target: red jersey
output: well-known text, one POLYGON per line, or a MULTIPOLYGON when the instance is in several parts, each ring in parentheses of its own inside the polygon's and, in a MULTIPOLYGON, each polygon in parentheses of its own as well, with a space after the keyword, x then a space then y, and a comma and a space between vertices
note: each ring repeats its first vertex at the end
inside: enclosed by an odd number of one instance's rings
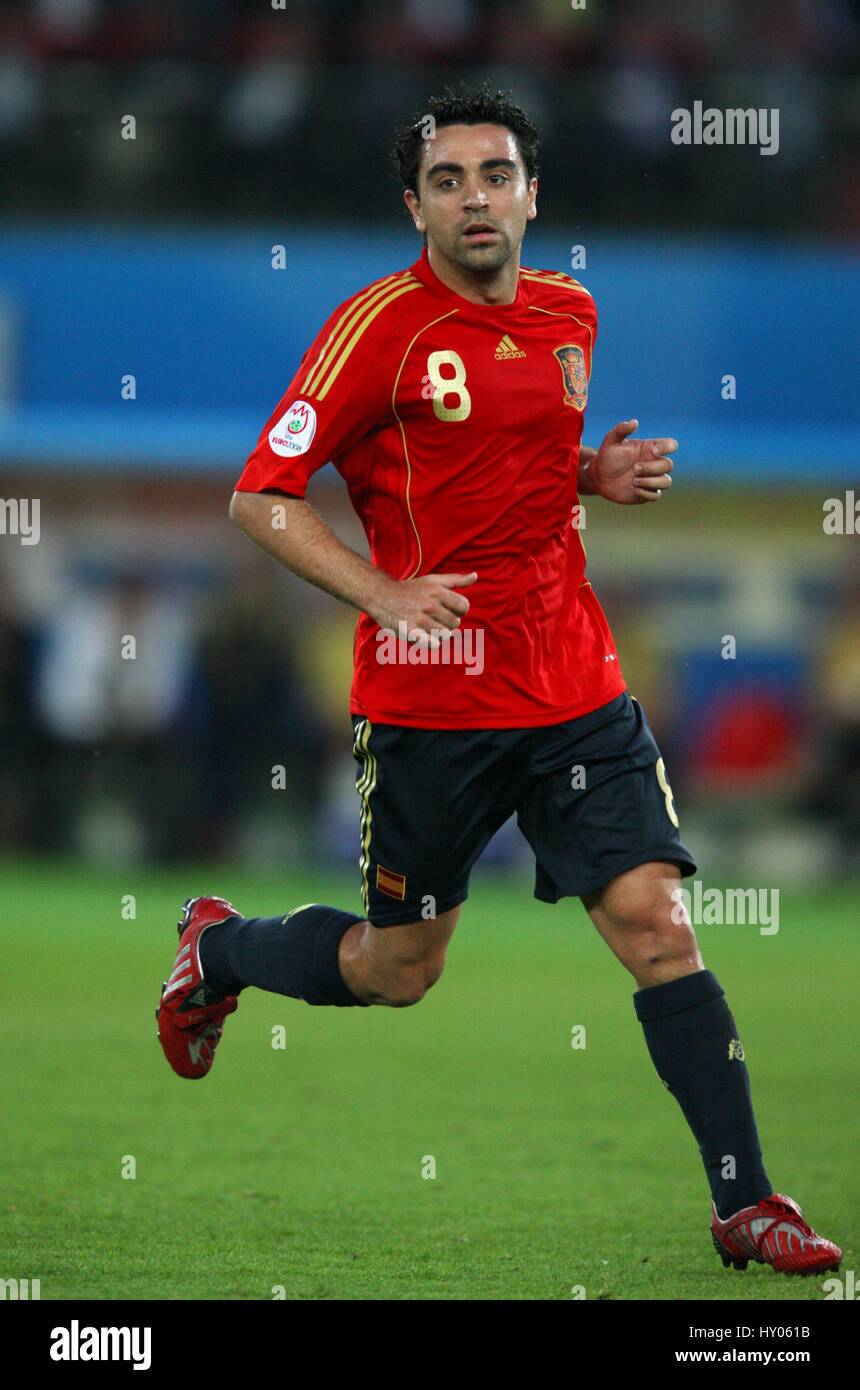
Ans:
POLYGON ((356 630, 350 712, 379 722, 427 728, 511 728, 549 725, 580 716, 611 700, 626 688, 609 625, 585 573, 585 553, 578 520, 577 468, 597 321, 593 298, 579 283, 562 273, 521 268, 515 302, 490 306, 472 303, 447 288, 431 269, 426 251, 413 266, 374 283, 342 304, 329 318, 269 420, 237 484, 238 492, 276 491, 303 498, 310 475, 330 460, 341 474, 367 535, 373 564, 397 580, 435 573, 478 573, 477 581, 462 590, 471 605, 460 626, 439 650, 418 648, 361 613, 356 630))

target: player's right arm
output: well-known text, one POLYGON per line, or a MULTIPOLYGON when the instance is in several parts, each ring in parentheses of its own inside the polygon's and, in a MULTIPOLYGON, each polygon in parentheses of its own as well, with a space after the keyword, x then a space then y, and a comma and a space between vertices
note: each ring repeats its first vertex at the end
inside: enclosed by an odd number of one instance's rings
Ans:
POLYGON ((468 600, 453 589, 473 584, 477 576, 456 574, 430 575, 398 582, 343 543, 308 503, 301 498, 235 491, 230 508, 231 519, 264 550, 293 573, 335 597, 369 614, 380 626, 398 632, 398 623, 405 622, 407 633, 417 630, 429 633, 432 628, 455 629, 469 608, 468 600))
POLYGON ((373 565, 341 542, 304 499, 309 477, 330 460, 347 458, 368 434, 392 418, 390 396, 393 373, 389 359, 399 300, 422 289, 419 280, 403 271, 373 285, 338 308, 307 351, 294 378, 263 430, 238 482, 230 508, 231 519, 275 559, 298 576, 366 613, 381 626, 397 632, 402 621, 408 630, 455 629, 470 606, 467 599, 453 590, 473 583, 477 575, 433 574, 400 581, 373 565))

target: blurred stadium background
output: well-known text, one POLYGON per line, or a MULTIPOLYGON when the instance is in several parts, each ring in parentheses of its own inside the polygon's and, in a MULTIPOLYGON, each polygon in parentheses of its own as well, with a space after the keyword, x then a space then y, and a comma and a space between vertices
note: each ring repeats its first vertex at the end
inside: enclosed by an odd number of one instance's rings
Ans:
MULTIPOLYGON (((823 505, 860 479, 857 325, 860 308, 860 6, 847 0, 724 0, 706 5, 598 0, 577 11, 563 0, 290 0, 283 10, 261 0, 192 0, 181 6, 125 0, 33 0, 5 5, 0 20, 0 138, 4 215, 0 239, 0 498, 40 500, 40 543, 0 537, 0 828, 5 845, 108 862, 233 855, 255 864, 355 858, 355 820, 346 708, 354 615, 256 557, 225 520, 231 485, 320 322, 342 297, 419 254, 386 158, 392 129, 448 78, 488 76, 516 92, 544 134, 540 219, 527 238, 525 262, 574 272, 596 294, 602 322, 585 437, 595 443, 615 420, 638 414, 643 433, 674 433, 681 441, 675 492, 659 512, 592 506, 586 516, 590 571, 616 631, 627 681, 649 711, 704 870, 763 864, 802 876, 857 869, 860 846, 860 571, 857 536, 825 534, 823 505), (780 152, 672 145, 668 113, 695 100, 780 108, 780 152), (117 660, 121 635, 137 636, 136 661, 117 660), (289 785, 273 793, 271 767, 286 765, 289 785), (737 638, 736 660, 722 658, 724 635, 737 638)), ((336 475, 325 469, 310 497, 346 539, 364 544, 336 475)), ((488 857, 506 863, 525 851, 503 832, 488 857)))
MULTIPOLYGON (((8 1275, 43 1277, 43 1296, 267 1297, 274 1281, 296 1297, 564 1297, 580 1277, 602 1297, 738 1297, 703 1242, 705 1188, 683 1121, 656 1086, 619 970, 573 904, 550 913, 531 902, 527 852, 510 825, 493 841, 455 943, 449 977, 417 1012, 301 1010, 273 995, 244 999, 213 1084, 190 1095, 168 1073, 149 1029, 177 903, 187 892, 225 891, 249 912, 282 910, 312 897, 358 907, 357 808, 347 704, 355 614, 259 557, 226 520, 231 487, 310 339, 338 301, 420 253, 386 158, 393 130, 449 79, 491 77, 525 103, 544 134, 540 214, 526 241, 525 263, 574 273, 594 292, 602 318, 585 437, 593 444, 620 418, 680 439, 675 489, 659 507, 587 507, 588 568, 615 630, 628 685, 646 707, 668 764, 685 834, 706 881, 788 889, 779 938, 705 928, 701 938, 740 1018, 780 1183, 849 1235, 844 1162, 855 1050, 844 1034, 856 996, 856 926, 860 894, 860 537, 825 530, 829 498, 849 509, 860 480, 860 7, 855 0, 589 0, 582 10, 562 0, 222 0, 23 0, 0 9, 0 831, 5 967, 10 976, 6 1210, 8 1275), (780 151, 672 145, 669 113, 693 103, 780 108, 780 151), (598 1042, 571 1092, 569 1028, 583 1017, 598 1042), (415 1184, 417 1156, 444 1150, 449 1183, 415 1184), (269 1045, 270 1027, 287 1019, 291 1049, 287 1071, 269 1045), (118 1182, 119 1155, 138 1154, 144 1182, 118 1182), (38 545, 15 525, 39 499, 38 545), (212 1133, 218 1134, 219 1205, 212 1209, 212 1133), (138 897, 137 931, 119 911, 128 893, 138 897), (672 1237, 648 1266, 656 1223, 672 1237)), ((308 496, 345 540, 365 544, 336 473, 323 469, 308 496)), ((761 1279, 751 1278, 740 1297, 821 1297, 761 1279)))

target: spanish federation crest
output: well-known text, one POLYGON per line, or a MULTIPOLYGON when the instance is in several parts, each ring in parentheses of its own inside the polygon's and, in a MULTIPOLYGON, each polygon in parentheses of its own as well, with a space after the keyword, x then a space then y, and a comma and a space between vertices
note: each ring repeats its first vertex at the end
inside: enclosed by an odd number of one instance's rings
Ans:
POLYGON ((588 379, 583 348, 578 345, 565 344, 555 348, 554 355, 559 363, 562 372, 565 390, 564 403, 580 411, 584 410, 587 401, 588 389, 588 379))

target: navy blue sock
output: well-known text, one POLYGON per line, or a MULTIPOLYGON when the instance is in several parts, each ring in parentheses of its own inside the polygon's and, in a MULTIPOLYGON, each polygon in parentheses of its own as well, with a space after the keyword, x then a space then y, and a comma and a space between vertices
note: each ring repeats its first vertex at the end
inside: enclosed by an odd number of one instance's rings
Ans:
POLYGON ((338 962, 339 945, 344 934, 353 923, 365 920, 357 915, 324 905, 310 904, 286 915, 267 919, 231 919, 208 928, 200 938, 200 958, 205 980, 222 994, 236 994, 249 985, 303 1000, 309 1004, 343 1006, 367 1006, 352 993, 343 979, 338 962))
POLYGON ((752 1108, 749 1079, 735 1023, 724 997, 724 993, 712 971, 705 970, 634 993, 634 1003, 657 1074, 678 1102, 699 1145, 718 1215, 723 1219, 773 1193, 763 1166, 759 1139, 752 1108), (735 1178, 724 1177, 730 1156, 734 1159, 735 1178))

